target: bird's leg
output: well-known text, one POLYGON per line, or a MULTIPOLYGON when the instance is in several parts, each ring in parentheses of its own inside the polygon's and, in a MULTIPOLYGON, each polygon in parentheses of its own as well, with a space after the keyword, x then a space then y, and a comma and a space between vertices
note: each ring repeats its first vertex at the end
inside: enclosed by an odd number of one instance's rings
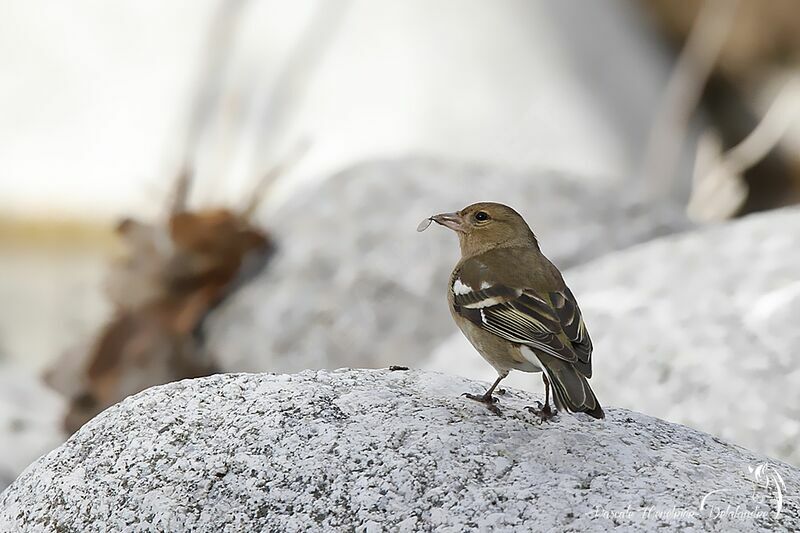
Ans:
POLYGON ((545 388, 545 395, 546 393, 544 405, 542 408, 543 411, 550 412, 549 398, 550 392, 550 385, 549 381, 543 372, 542 377, 545 388))
POLYGON ((556 412, 554 409, 551 409, 549 400, 550 392, 550 385, 549 381, 544 373, 542 373, 542 378, 545 388, 545 401, 543 406, 541 402, 536 402, 538 407, 527 407, 526 409, 540 417, 543 422, 555 416, 556 412))
POLYGON ((499 414, 499 409, 493 405, 498 400, 492 396, 493 392, 500 382, 503 379, 509 374, 506 372, 501 374, 488 390, 482 395, 476 395, 468 393, 463 393, 463 395, 470 399, 484 403, 496 414, 499 414))

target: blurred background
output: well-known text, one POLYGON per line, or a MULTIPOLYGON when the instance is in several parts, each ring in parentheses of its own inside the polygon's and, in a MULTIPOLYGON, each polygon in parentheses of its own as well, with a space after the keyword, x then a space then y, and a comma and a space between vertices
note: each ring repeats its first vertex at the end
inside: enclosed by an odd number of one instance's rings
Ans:
MULTIPOLYGON (((459 252, 454 238, 439 227, 418 235, 414 229, 422 218, 484 200, 507 202, 524 215, 578 297, 595 343, 595 389, 604 404, 632 409, 689 425, 800 466, 800 209, 800 95, 800 4, 793 0, 601 1, 316 1, 178 0, 168 3, 80 0, 63 5, 34 0, 4 3, 0 31, 0 441, 0 488, 102 409, 148 386, 218 372, 255 371, 286 372, 310 368, 413 366, 493 380, 493 370, 460 338, 445 305, 445 283, 459 252)), ((512 385, 540 392, 538 376, 519 374, 512 385)))

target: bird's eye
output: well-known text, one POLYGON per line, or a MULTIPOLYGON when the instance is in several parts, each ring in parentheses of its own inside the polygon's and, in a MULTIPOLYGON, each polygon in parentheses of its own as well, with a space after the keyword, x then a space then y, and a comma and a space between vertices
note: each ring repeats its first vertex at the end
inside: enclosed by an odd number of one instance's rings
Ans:
POLYGON ((484 211, 480 211, 475 214, 475 219, 478 221, 486 221, 490 218, 488 214, 484 211))

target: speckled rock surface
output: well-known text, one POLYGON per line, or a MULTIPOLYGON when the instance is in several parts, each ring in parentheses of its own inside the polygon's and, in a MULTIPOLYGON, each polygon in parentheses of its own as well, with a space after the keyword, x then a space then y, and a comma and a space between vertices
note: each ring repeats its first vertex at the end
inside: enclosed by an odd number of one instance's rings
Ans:
POLYGON ((800 525, 796 488, 800 486, 800 471, 783 463, 771 463, 760 472, 779 473, 785 485, 778 514, 775 492, 754 485, 748 467, 769 462, 763 457, 690 429, 621 409, 609 409, 605 422, 562 414, 545 424, 523 409, 537 398, 511 389, 499 401, 500 417, 458 394, 464 391, 480 392, 485 385, 437 373, 378 370, 309 371, 296 375, 237 374, 185 381, 147 390, 104 412, 59 448, 28 468, 0 498, 0 525, 3 531, 49 532, 154 531, 232 532, 237 531, 376 531, 561 530, 606 531, 618 524, 642 530, 796 530, 800 525))
POLYGON ((345 170, 314 189, 301 193, 275 212, 266 213, 264 221, 276 234, 280 251, 265 273, 238 293, 209 320, 208 339, 227 371, 295 371, 307 368, 378 367, 396 363, 409 365, 424 357, 453 330, 444 297, 447 277, 459 255, 456 237, 443 227, 432 227, 420 235, 415 230, 420 220, 432 214, 459 209, 474 201, 495 200, 514 206, 525 216, 539 236, 545 251, 562 267, 582 262, 607 252, 685 227, 684 218, 667 208, 656 209, 631 202, 629 191, 614 189, 585 178, 547 172, 515 173, 487 167, 417 158, 367 162, 345 170))
MULTIPOLYGON (((753 450, 800 466, 800 209, 792 208, 751 216, 729 223, 682 235, 662 239, 607 256, 566 272, 564 276, 578 299, 595 346, 592 385, 602 402, 629 408, 700 429, 753 450)), ((425 365, 431 369, 448 369, 471 378, 493 379, 495 373, 457 333, 425 365)), ((510 383, 539 391, 542 386, 539 378, 518 373, 510 383)))

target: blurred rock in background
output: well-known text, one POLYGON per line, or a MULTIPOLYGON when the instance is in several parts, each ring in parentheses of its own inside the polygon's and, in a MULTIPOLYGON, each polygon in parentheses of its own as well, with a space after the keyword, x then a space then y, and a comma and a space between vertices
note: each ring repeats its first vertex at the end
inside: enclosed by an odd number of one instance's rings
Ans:
MULTIPOLYGON (((750 449, 800 465, 800 375, 797 346, 800 341, 800 209, 794 207, 746 217, 735 222, 677 236, 665 237, 585 264, 565 272, 565 279, 578 299, 595 347, 592 386, 604 405, 635 407, 656 416, 706 431, 750 449)), ((497 373, 485 363, 460 334, 453 334, 422 367, 493 381, 497 373)), ((537 376, 512 372, 508 384, 538 392, 542 386, 537 376)))
POLYGON ((209 342, 225 371, 248 370, 294 371, 306 368, 354 366, 378 367, 390 364, 412 365, 425 358, 431 349, 454 330, 445 301, 445 283, 460 254, 455 236, 436 227, 422 235, 414 231, 420 220, 438 212, 453 211, 479 200, 501 201, 515 206, 531 223, 547 253, 562 267, 578 264, 617 249, 690 227, 679 206, 665 203, 649 205, 637 199, 631 191, 580 176, 552 171, 510 172, 491 167, 426 158, 369 161, 347 169, 268 214, 268 225, 280 240, 276 258, 270 269, 213 314, 208 330, 209 342))

